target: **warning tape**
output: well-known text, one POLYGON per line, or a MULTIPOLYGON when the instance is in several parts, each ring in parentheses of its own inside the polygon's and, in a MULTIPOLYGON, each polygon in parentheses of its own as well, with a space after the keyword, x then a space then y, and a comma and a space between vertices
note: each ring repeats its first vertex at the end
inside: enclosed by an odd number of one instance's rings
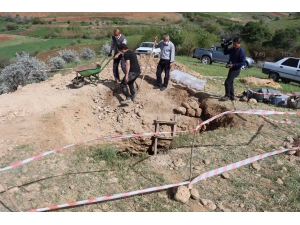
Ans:
POLYGON ((45 152, 35 156, 18 162, 4 168, 1 168, 0 171, 1 172, 14 168, 32 161, 62 150, 68 148, 76 146, 98 140, 118 139, 127 138, 139 137, 152 136, 162 135, 174 133, 183 133, 194 132, 196 131, 194 128, 193 130, 183 131, 177 130, 179 131, 165 132, 153 132, 134 134, 117 135, 111 136, 99 137, 94 139, 88 140, 86 140, 79 142, 71 144, 61 147, 45 152))
MULTIPOLYGON (((197 131, 200 127, 224 115, 229 114, 236 114, 240 113, 245 114, 268 115, 273 115, 284 114, 288 115, 295 114, 300 114, 300 112, 280 112, 276 111, 260 110, 233 110, 231 111, 227 111, 217 115, 205 121, 198 125, 197 125, 196 129, 186 131, 166 132, 151 132, 135 134, 129 134, 121 135, 109 136, 101 137, 89 140, 87 140, 68 145, 48 151, 35 156, 24 160, 13 164, 4 168, 1 168, 0 171, 1 172, 11 169, 24 164, 40 158, 50 154, 55 153, 64 149, 90 142, 97 140, 119 139, 125 138, 140 137, 159 135, 169 134, 174 133, 184 133, 193 132, 197 131)), ((298 121, 294 121, 288 120, 284 122, 286 123, 284 124, 300 124, 300 122, 298 121)))
MULTIPOLYGON (((202 126, 209 123, 214 120, 224 115, 229 114, 248 114, 265 115, 285 115, 300 114, 300 112, 282 112, 266 110, 230 110, 232 111, 227 111, 217 115, 203 122, 196 127, 196 131, 197 130, 202 126)), ((297 123, 293 123, 295 124, 299 124, 299 120, 297 123)), ((286 124, 290 124, 292 123, 288 123, 286 124)))
POLYGON ((300 146, 291 148, 286 149, 278 150, 272 152, 266 153, 249 158, 246 159, 223 167, 217 168, 219 169, 212 170, 208 172, 202 174, 193 179, 190 183, 189 186, 200 181, 201 180, 229 171, 246 165, 262 159, 267 157, 271 156, 285 152, 293 150, 300 150, 300 146))
POLYGON ((249 158, 220 168, 209 171, 200 175, 195 178, 190 182, 183 182, 175 184, 171 184, 167 185, 154 187, 122 193, 107 196, 92 198, 85 200, 63 204, 47 207, 29 210, 28 212, 38 212, 49 211, 59 209, 76 206, 89 204, 93 203, 106 201, 114 199, 118 199, 136 195, 143 194, 151 192, 159 191, 175 187, 184 185, 189 184, 189 186, 196 183, 209 177, 215 176, 224 172, 226 172, 246 165, 267 157, 282 153, 287 151, 296 150, 296 151, 300 149, 300 147, 293 147, 293 148, 278 150, 272 152, 266 153, 249 158))

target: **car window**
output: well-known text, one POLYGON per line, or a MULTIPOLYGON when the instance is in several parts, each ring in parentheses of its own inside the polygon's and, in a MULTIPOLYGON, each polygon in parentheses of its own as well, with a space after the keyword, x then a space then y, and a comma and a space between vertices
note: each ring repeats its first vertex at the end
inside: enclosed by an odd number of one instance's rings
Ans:
POLYGON ((222 47, 218 47, 217 46, 216 51, 223 52, 224 49, 222 47))
POLYGON ((297 68, 299 61, 298 59, 290 58, 286 60, 280 65, 282 65, 292 67, 297 68))

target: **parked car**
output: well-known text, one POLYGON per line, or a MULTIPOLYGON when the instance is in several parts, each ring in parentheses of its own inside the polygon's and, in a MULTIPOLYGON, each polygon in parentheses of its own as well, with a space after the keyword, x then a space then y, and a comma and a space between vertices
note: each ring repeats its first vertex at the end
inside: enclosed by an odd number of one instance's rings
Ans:
MULTIPOLYGON (((144 42, 142 43, 141 43, 140 47, 135 50, 135 52, 137 55, 144 54, 149 55, 151 53, 154 43, 155 42, 144 42)), ((155 57, 160 57, 161 49, 159 48, 154 48, 153 51, 152 56, 155 57)))
POLYGON ((286 57, 276 62, 264 62, 262 69, 262 73, 269 75, 268 77, 272 79, 276 82, 280 79, 281 79, 283 83, 289 83, 292 81, 298 83, 300 83, 300 58, 288 57, 286 57))
MULTIPOLYGON (((195 48, 193 54, 193 58, 198 58, 204 64, 212 64, 212 62, 225 63, 227 63, 229 60, 229 55, 224 55, 224 48, 220 46, 212 46, 212 48, 211 49, 195 48)), ((246 57, 246 64, 241 68, 244 69, 252 67, 253 67, 254 63, 254 60, 248 57, 246 57)))

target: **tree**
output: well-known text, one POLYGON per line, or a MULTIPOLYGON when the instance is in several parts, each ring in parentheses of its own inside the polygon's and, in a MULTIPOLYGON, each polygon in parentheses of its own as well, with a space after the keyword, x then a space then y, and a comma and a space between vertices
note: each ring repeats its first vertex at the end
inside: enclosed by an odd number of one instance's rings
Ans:
POLYGON ((271 39, 272 35, 269 29, 264 23, 261 19, 259 22, 255 22, 251 21, 249 22, 243 27, 242 32, 243 32, 242 35, 243 38, 246 42, 256 44, 260 44, 264 41, 269 40, 271 39))
POLYGON ((286 50, 287 50, 296 46, 298 41, 300 37, 299 32, 296 28, 290 27, 285 29, 276 30, 274 35, 271 41, 271 45, 274 47, 278 48, 282 48, 286 50))

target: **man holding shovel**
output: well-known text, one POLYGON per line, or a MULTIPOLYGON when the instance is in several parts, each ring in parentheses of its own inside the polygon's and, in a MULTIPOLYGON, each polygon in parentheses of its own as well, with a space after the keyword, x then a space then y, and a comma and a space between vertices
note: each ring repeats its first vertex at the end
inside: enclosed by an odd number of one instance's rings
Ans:
POLYGON ((157 86, 154 87, 154 89, 159 89, 163 91, 167 88, 169 79, 169 76, 170 70, 173 64, 175 56, 175 48, 174 44, 170 41, 169 34, 168 36, 167 34, 163 36, 163 40, 162 40, 157 44, 156 44, 158 39, 159 38, 155 37, 155 43, 154 41, 155 48, 159 48, 161 49, 160 60, 158 64, 156 73, 157 79, 157 86), (161 76, 163 71, 165 72, 164 82, 162 85, 162 78, 161 76))

